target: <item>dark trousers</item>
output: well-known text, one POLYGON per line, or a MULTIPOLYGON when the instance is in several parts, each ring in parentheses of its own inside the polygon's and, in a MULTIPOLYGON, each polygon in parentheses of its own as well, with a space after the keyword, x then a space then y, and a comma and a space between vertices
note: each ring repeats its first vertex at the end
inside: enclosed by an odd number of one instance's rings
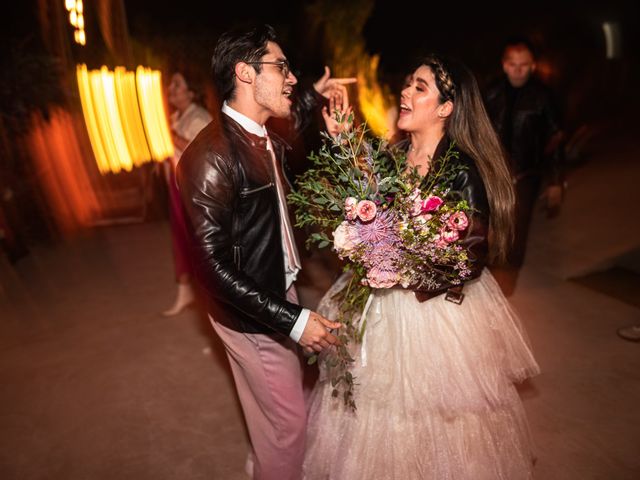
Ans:
POLYGON ((508 265, 519 269, 523 264, 526 251, 527 239, 531 220, 539 193, 541 182, 539 176, 527 176, 517 181, 516 187, 516 204, 515 235, 514 242, 508 256, 508 265))

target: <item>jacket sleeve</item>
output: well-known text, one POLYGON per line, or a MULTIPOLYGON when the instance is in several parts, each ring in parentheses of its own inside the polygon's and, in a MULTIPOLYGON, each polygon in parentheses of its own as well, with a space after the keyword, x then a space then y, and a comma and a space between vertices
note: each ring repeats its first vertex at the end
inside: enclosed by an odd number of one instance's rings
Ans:
POLYGON ((543 158, 545 174, 545 180, 551 184, 560 184, 564 175, 564 146, 562 141, 558 137, 562 132, 560 111, 553 94, 549 89, 545 89, 541 107, 541 116, 543 125, 545 142, 543 154, 543 158))
POLYGON ((181 197, 192 232, 194 247, 193 263, 196 275, 208 293, 214 300, 234 306, 251 318, 285 335, 289 335, 302 309, 299 305, 293 304, 263 289, 252 279, 236 267, 233 256, 233 212, 237 191, 236 182, 233 169, 222 155, 211 152, 201 153, 196 149, 187 149, 179 163, 177 178, 181 197))
POLYGON ((323 96, 316 92, 312 85, 302 88, 295 102, 293 112, 293 125, 294 129, 299 136, 303 131, 313 123, 313 119, 317 114, 320 107, 324 104, 325 100, 323 96))
MULTIPOLYGON (((461 246, 467 250, 470 260, 471 274, 466 281, 479 277, 487 263, 488 249, 489 208, 484 183, 474 165, 473 167, 462 171, 455 178, 452 187, 452 193, 467 201, 472 210, 469 220, 469 224, 461 241, 461 246)), ((446 273, 453 271, 451 267, 444 267, 433 272, 433 281, 416 289, 416 295, 419 300, 425 300, 443 293, 449 289, 457 286, 447 279, 446 273)))

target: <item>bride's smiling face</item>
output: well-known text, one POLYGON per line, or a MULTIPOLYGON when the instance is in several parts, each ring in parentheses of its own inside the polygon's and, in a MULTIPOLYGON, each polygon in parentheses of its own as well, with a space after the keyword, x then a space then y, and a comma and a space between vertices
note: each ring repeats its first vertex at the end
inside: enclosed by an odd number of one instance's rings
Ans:
POLYGON ((400 100, 399 116, 397 123, 397 127, 401 130, 408 132, 413 132, 429 128, 433 125, 443 121, 441 114, 440 94, 435 82, 435 78, 431 68, 422 65, 410 76, 401 93, 400 100))

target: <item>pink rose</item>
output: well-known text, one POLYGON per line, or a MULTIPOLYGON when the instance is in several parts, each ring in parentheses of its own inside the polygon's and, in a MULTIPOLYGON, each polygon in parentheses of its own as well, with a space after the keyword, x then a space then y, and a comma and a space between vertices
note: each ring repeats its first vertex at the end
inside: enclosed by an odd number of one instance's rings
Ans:
POLYGON ((377 210, 375 203, 369 200, 362 200, 357 204, 356 211, 357 215, 363 222, 367 222, 372 220, 376 216, 377 210))
POLYGON ((458 230, 445 228, 441 231, 441 237, 444 241, 448 243, 452 243, 459 239, 459 234, 458 230))
POLYGON ((424 212, 429 212, 437 210, 444 202, 440 197, 436 196, 430 196, 422 202, 421 210, 424 212))
POLYGON ((467 217, 464 212, 460 211, 453 214, 449 219, 447 223, 448 227, 452 229, 460 231, 465 230, 468 226, 469 222, 467 217))
POLYGON ((345 212, 345 217, 349 220, 355 220, 356 216, 356 208, 357 202, 356 198, 352 197, 347 197, 345 200, 344 204, 345 212))

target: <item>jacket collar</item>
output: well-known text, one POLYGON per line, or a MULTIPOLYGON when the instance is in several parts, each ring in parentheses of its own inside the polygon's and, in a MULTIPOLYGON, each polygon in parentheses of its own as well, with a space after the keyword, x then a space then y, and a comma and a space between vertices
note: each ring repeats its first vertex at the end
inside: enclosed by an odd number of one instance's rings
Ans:
POLYGON ((259 124, 253 120, 229 106, 225 100, 222 107, 222 112, 231 118, 237 123, 245 130, 255 136, 261 137, 265 137, 267 133, 265 126, 259 124))
POLYGON ((277 153, 280 149, 291 150, 292 148, 283 138, 248 117, 230 107, 225 101, 223 104, 221 111, 226 115, 227 119, 233 121, 225 123, 235 126, 234 130, 246 137, 250 144, 255 147, 266 148, 266 135, 268 134, 277 153))

